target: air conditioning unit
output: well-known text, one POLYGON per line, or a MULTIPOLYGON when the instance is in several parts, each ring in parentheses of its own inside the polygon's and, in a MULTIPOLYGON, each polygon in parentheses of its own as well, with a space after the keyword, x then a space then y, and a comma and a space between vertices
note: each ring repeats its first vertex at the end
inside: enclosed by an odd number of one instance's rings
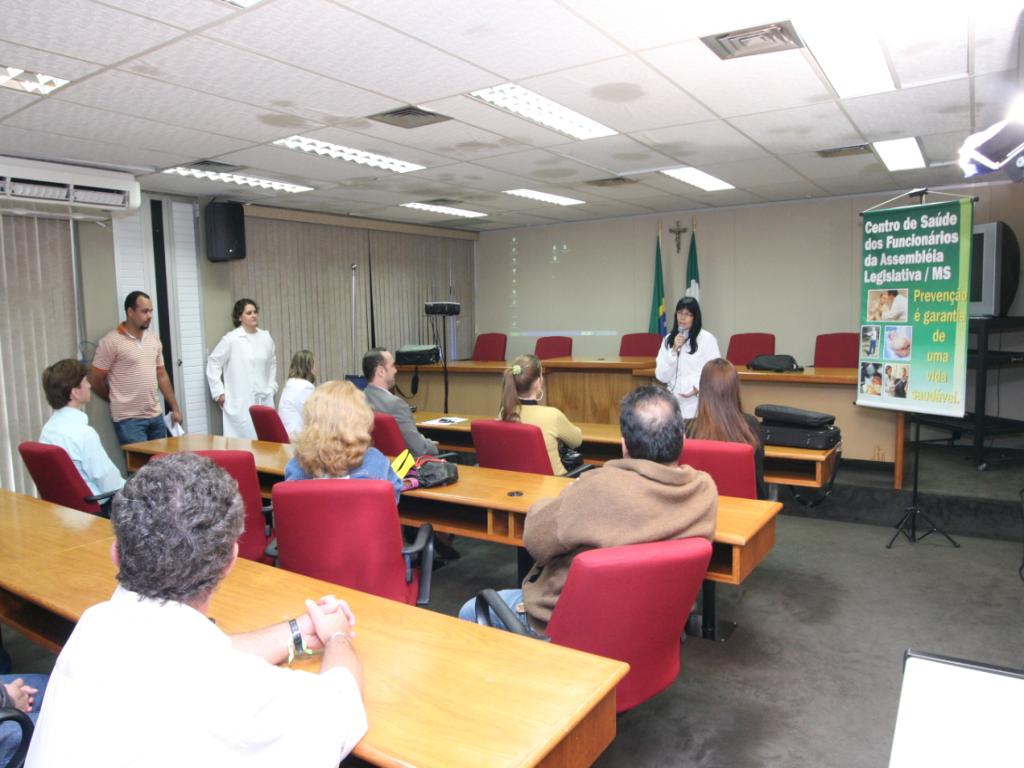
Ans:
POLYGON ((141 201, 140 185, 131 174, 104 170, 0 156, 0 206, 13 212, 54 210, 55 206, 67 210, 131 211, 138 209, 141 201))

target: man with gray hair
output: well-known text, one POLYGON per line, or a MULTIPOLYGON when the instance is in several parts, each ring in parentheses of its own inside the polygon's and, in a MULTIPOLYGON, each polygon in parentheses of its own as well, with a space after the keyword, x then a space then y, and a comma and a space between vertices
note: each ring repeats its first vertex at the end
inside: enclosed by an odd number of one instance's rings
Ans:
POLYGON ((114 500, 112 522, 116 538, 111 551, 120 584, 110 600, 86 610, 58 658, 28 756, 27 766, 102 765, 182 765, 337 766, 368 728, 361 693, 361 669, 352 644, 354 618, 346 604, 331 596, 305 601, 306 612, 295 619, 239 635, 227 636, 207 616, 213 594, 238 557, 237 539, 243 529, 243 504, 233 479, 210 460, 191 454, 175 454, 152 461, 130 479, 114 500), (323 649, 320 675, 276 666, 292 656, 292 648, 323 649))
MULTIPOLYGON (((573 558, 585 550, 698 536, 711 540, 715 532, 718 494, 711 476, 680 463, 685 427, 676 397, 662 387, 643 386, 626 395, 620 403, 620 423, 623 458, 609 461, 603 467, 585 473, 555 499, 545 499, 532 504, 526 519, 522 543, 536 562, 519 589, 501 589, 498 593, 530 634, 543 635, 565 583, 573 558)), ((459 618, 475 621, 475 598, 463 605, 459 618)), ((505 627, 492 610, 491 625, 505 627)))

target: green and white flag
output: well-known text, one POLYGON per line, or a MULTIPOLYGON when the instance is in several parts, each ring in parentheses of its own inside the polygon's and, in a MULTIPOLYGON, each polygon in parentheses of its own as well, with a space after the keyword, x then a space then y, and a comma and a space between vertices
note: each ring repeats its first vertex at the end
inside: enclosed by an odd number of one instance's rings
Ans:
POLYGON ((698 266, 696 240, 695 231, 691 237, 688 255, 685 291, 685 296, 692 297, 699 301, 700 285, 699 270, 698 266))

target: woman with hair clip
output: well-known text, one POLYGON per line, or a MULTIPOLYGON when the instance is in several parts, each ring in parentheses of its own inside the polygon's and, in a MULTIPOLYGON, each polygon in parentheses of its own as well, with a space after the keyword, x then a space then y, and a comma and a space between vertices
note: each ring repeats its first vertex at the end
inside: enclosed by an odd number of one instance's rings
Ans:
POLYGON ((688 424, 687 434, 689 438, 751 444, 754 451, 755 471, 758 498, 763 499, 767 498, 763 472, 764 454, 760 424, 752 415, 742 412, 738 375, 735 368, 727 359, 718 358, 708 362, 703 368, 699 383, 700 395, 696 418, 688 424))
POLYGON ((700 305, 694 297, 683 297, 677 303, 672 327, 658 353, 655 375, 678 398, 683 418, 687 420, 694 418, 697 412, 700 377, 705 363, 721 356, 715 336, 702 328, 700 305))
POLYGON ((316 378, 316 372, 315 363, 312 352, 308 350, 300 350, 294 354, 291 361, 287 380, 283 389, 278 406, 278 413, 285 428, 289 435, 294 435, 302 429, 303 425, 302 410, 305 402, 315 388, 316 378))
POLYGON ((578 448, 582 443, 582 431, 570 422, 558 408, 538 404, 543 398, 543 373, 540 361, 533 353, 517 357, 503 375, 503 391, 500 418, 505 421, 525 423, 539 427, 543 435, 554 475, 565 475, 566 470, 561 461, 559 453, 559 440, 571 448, 578 448))
POLYGON ((273 400, 278 387, 277 378, 276 349, 270 334, 257 326, 259 309, 254 299, 242 298, 235 303, 232 312, 234 329, 223 336, 209 356, 206 373, 212 397, 223 410, 223 436, 256 439, 256 433, 248 410, 251 405, 265 405, 273 407, 273 400))

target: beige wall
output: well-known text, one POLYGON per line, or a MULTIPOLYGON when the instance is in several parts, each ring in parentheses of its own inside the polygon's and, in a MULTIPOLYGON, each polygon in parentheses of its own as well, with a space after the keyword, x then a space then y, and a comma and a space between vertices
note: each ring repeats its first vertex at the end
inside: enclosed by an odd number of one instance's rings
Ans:
MULTIPOLYGON (((794 355, 801 364, 811 365, 815 338, 818 333, 856 329, 858 319, 860 234, 859 213, 892 195, 828 199, 717 210, 684 212, 481 233, 477 261, 477 332, 568 331, 615 331, 613 336, 574 336, 574 355, 608 356, 617 354, 620 333, 647 330, 653 282, 654 247, 660 220, 667 301, 671 307, 683 292, 689 233, 683 235, 679 254, 668 230, 677 220, 696 229, 701 282, 701 303, 705 327, 716 335, 723 353, 733 332, 766 331, 776 334, 777 351, 794 355)), ((996 184, 944 191, 978 195, 975 222, 1007 221, 1024 244, 1024 184, 996 184)), ((1024 418, 1024 398, 1018 397, 1024 371, 1001 371, 1000 415, 1024 418)), ((509 335, 508 357, 534 349, 535 337, 509 335)), ((1024 349, 1024 334, 1005 335, 1003 349, 1024 349)), ((1024 315, 1024 288, 1019 293, 1010 314, 1024 315)), ((991 389, 988 413, 996 413, 996 390, 991 389)), ((934 194, 929 201, 946 199, 934 194)))

